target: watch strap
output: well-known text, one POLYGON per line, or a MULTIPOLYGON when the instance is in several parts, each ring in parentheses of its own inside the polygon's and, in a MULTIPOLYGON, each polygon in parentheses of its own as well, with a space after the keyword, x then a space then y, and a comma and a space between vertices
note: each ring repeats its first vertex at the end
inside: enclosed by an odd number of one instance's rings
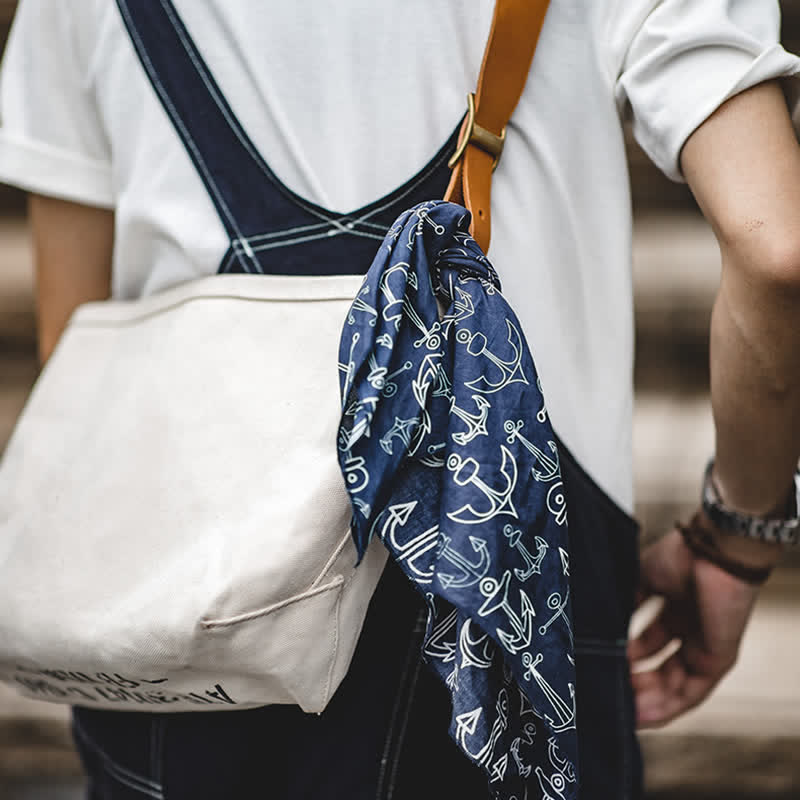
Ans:
POLYGON ((703 510, 713 524, 722 531, 760 541, 788 546, 796 546, 800 541, 800 519, 797 514, 800 503, 800 471, 794 475, 794 489, 792 501, 788 516, 783 518, 763 517, 752 516, 729 508, 725 506, 714 483, 712 474, 714 461, 708 463, 704 479, 701 502, 703 510))

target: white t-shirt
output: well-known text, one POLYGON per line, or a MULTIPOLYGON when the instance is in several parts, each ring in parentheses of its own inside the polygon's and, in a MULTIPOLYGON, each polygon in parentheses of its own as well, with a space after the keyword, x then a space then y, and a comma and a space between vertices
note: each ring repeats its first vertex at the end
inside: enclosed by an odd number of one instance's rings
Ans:
MULTIPOLYGON (((630 202, 621 117, 631 111, 636 136, 647 153, 669 176, 680 180, 678 157, 686 138, 725 98, 766 79, 800 73, 800 61, 778 46, 779 10, 774 0, 552 0, 526 90, 509 126, 505 151, 494 177, 491 258, 530 343, 556 430, 599 484, 624 508, 632 507, 631 425, 633 336, 630 261, 631 231, 630 202)), ((178 10, 240 121, 280 179, 298 194, 335 211, 359 208, 399 186, 424 165, 447 139, 465 110, 465 94, 474 89, 493 8, 493 0, 291 0, 175 0, 178 10)), ((131 299, 216 270, 228 243, 214 208, 137 60, 113 0, 22 0, 6 52, 0 90, 0 179, 34 191, 117 210, 112 294, 131 299)))

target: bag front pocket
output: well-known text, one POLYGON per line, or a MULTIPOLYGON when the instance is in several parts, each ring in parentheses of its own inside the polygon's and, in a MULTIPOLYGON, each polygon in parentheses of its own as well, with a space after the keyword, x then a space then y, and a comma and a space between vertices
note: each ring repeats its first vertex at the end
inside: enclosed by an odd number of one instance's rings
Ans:
POLYGON ((296 703, 307 712, 322 712, 330 697, 339 643, 339 614, 345 579, 339 574, 330 581, 266 607, 227 618, 201 620, 198 638, 196 664, 203 665, 210 674, 216 671, 225 674, 227 691, 239 703, 258 705, 296 703))

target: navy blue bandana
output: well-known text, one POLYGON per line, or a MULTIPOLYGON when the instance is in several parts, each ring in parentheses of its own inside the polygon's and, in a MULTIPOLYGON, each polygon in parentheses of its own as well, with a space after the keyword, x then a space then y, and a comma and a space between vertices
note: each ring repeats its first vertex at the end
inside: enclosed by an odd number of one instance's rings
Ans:
POLYGON ((556 445, 533 362, 519 322, 501 294, 497 274, 469 234, 470 214, 460 206, 436 200, 402 213, 388 233, 353 304, 341 337, 340 362, 343 411, 339 433, 339 459, 353 506, 352 532, 360 558, 375 535, 428 602, 429 614, 422 654, 451 691, 452 703, 450 733, 464 753, 487 772, 490 790, 496 798, 577 798, 575 685, 566 508, 556 445))

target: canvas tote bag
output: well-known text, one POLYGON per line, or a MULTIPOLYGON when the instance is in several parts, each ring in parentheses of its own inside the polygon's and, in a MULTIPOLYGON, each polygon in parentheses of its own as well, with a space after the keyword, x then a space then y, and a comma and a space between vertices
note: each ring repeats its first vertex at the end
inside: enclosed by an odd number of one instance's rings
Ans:
MULTIPOLYGON (((323 710, 347 670, 387 553, 376 537, 359 566, 349 528, 351 509, 337 457, 336 435, 340 417, 338 349, 342 326, 363 279, 359 276, 312 277, 219 275, 192 281, 142 300, 89 303, 77 309, 29 399, 0 464, 0 679, 37 699, 117 710, 220 710, 291 702, 312 713, 323 710)), ((548 3, 538 0, 498 0, 476 91, 463 127, 447 196, 473 211, 475 239, 488 249, 490 176, 502 147, 502 133, 522 91, 548 3)), ((358 464, 352 464, 346 479, 358 480, 358 464)))

